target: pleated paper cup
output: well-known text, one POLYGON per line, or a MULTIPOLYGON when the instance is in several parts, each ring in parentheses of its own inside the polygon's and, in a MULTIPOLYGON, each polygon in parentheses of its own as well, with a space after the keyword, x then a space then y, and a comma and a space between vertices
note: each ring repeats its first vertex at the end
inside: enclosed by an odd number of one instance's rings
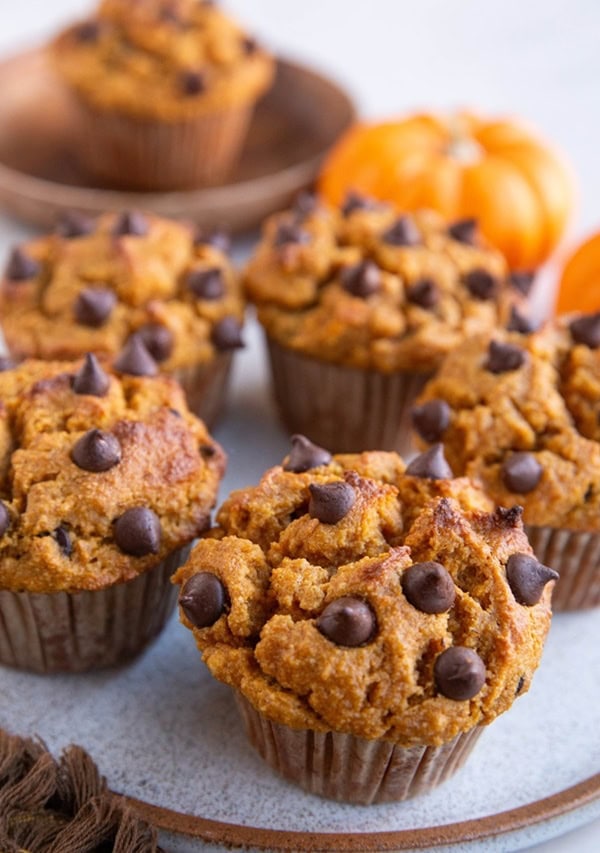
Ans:
POLYGON ((261 714, 240 694, 236 692, 236 699, 249 741, 269 766, 287 779, 313 794, 347 803, 366 805, 404 800, 427 792, 451 777, 464 763, 482 732, 482 727, 476 727, 439 747, 428 746, 404 748, 382 740, 369 741, 347 734, 306 730, 295 730, 267 719, 261 714))
POLYGON ((230 351, 219 355, 210 362, 174 370, 171 375, 179 382, 185 391, 189 408, 210 427, 216 422, 225 405, 233 356, 230 351))
POLYGON ((176 550, 153 568, 129 581, 115 584, 103 590, 73 592, 39 593, 0 591, 0 664, 41 673, 77 672, 114 666, 134 657, 162 630, 176 603, 177 593, 169 578, 187 558, 189 546, 176 550))
POLYGON ((545 526, 525 525, 525 529, 538 561, 556 570, 560 574, 552 595, 552 608, 554 612, 581 610, 600 606, 600 533, 573 531, 545 526))
POLYGON ((290 432, 304 434, 312 441, 333 452, 344 453, 368 450, 394 450, 406 456, 417 450, 412 431, 411 409, 431 374, 400 372, 386 374, 375 371, 348 367, 312 358, 283 347, 271 339, 267 339, 276 400, 283 421, 290 432))
POLYGON ((236 164, 244 143, 255 106, 252 102, 201 115, 192 119, 171 122, 142 118, 92 107, 81 98, 77 98, 80 117, 80 158, 85 169, 95 178, 114 187, 133 190, 166 191, 215 184, 224 181, 236 164))

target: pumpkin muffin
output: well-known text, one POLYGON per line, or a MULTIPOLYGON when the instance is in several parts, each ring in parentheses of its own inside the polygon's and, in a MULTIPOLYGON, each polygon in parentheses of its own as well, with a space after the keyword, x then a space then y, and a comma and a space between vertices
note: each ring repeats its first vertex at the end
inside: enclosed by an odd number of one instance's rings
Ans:
POLYGON ((81 156, 90 173, 116 186, 146 190, 167 190, 223 181, 238 159, 256 102, 269 87, 274 75, 274 60, 214 3, 186 0, 102 0, 92 18, 72 25, 55 40, 51 50, 57 71, 73 95, 82 119, 81 156))
POLYGON ((301 436, 293 436, 291 452, 282 465, 268 470, 258 485, 231 494, 217 514, 218 526, 199 542, 172 580, 182 585, 179 600, 182 623, 192 631, 210 673, 234 689, 250 741, 273 768, 311 792, 348 802, 367 803, 399 800, 431 789, 460 766, 482 730, 526 691, 539 660, 550 619, 550 599, 555 573, 535 561, 521 524, 519 507, 492 510, 490 501, 466 479, 453 479, 440 445, 415 458, 407 468, 398 454, 381 452, 332 456, 301 436))
POLYGON ((12 249, 0 288, 0 316, 9 350, 13 358, 77 359, 88 351, 138 362, 138 372, 147 375, 165 371, 179 380, 186 391, 190 407, 211 425, 223 404, 232 353, 243 344, 240 335, 244 309, 235 272, 223 249, 223 234, 199 234, 190 226, 134 211, 102 216, 96 221, 79 214, 69 214, 59 224, 56 232, 12 249))
POLYGON ((499 331, 470 340, 449 355, 436 377, 428 384, 414 413, 414 424, 424 442, 444 442, 447 457, 454 471, 477 479, 495 502, 508 504, 517 502, 523 506, 525 528, 538 559, 555 568, 561 574, 552 605, 556 611, 576 609, 600 605, 600 314, 594 315, 572 315, 530 334, 513 331, 499 331))
POLYGON ((294 209, 267 219, 261 242, 245 270, 244 279, 249 299, 256 304, 267 339, 277 400, 286 426, 338 451, 351 452, 367 449, 395 449, 405 453, 411 449, 409 407, 443 357, 462 340, 501 323, 509 316, 511 304, 524 302, 523 294, 511 283, 503 257, 482 243, 472 220, 447 224, 435 213, 426 211, 399 217, 392 207, 352 194, 340 209, 327 207, 311 196, 301 196, 294 209))
POLYGON ((121 371, 118 375, 89 354, 83 362, 46 362, 31 360, 0 374, 0 663, 41 672, 76 671, 116 664, 138 653, 161 629, 174 604, 169 578, 188 552, 190 543, 207 527, 226 459, 200 420, 188 411, 182 389, 170 377, 141 377, 121 371))

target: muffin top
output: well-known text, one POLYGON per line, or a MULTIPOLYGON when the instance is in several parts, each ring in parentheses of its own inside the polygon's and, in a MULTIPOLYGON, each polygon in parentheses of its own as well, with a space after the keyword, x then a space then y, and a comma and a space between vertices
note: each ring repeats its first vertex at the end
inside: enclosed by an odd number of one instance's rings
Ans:
POLYGON ((429 373, 463 338, 508 322, 512 304, 524 302, 522 290, 528 283, 522 275, 510 280, 504 258, 481 242, 473 219, 447 225, 436 213, 425 211, 399 217, 392 207, 351 194, 340 210, 327 207, 311 196, 300 196, 294 209, 271 217, 265 224, 263 238, 244 273, 248 297, 257 304, 259 317, 269 337, 283 346, 318 359, 359 368, 372 368, 383 373, 405 370, 429 373))
POLYGON ((529 686, 549 626, 552 571, 535 561, 522 527, 519 508, 491 510, 490 501, 466 479, 453 479, 439 445, 416 458, 407 468, 398 454, 382 452, 332 456, 300 436, 294 436, 292 450, 281 466, 268 470, 258 485, 233 493, 218 512, 218 526, 196 545, 187 563, 173 577, 181 585, 180 618, 193 633, 211 674, 238 690, 267 718, 294 728, 345 732, 369 739, 384 739, 406 746, 443 743, 476 725, 489 723, 529 686))
POLYGON ((119 214, 107 214, 95 220, 73 213, 61 220, 56 232, 12 249, 0 288, 0 316, 9 350, 15 358, 72 359, 90 351, 115 356, 130 345, 134 334, 165 372, 210 361, 218 354, 241 345, 240 335, 243 305, 234 271, 223 249, 224 234, 202 235, 187 225, 133 211, 119 214))
POLYGON ((413 413, 414 424, 423 441, 444 442, 446 453, 453 470, 479 480, 495 502, 507 504, 518 502, 524 506, 524 521, 530 524, 584 531, 600 531, 600 314, 568 316, 531 334, 499 331, 469 340, 450 354, 437 375, 428 383, 413 413))
POLYGON ((203 113, 229 108, 257 98, 271 83, 274 72, 274 62, 268 54, 214 3, 197 0, 102 0, 93 18, 75 24, 59 35, 53 46, 53 55, 59 72, 77 92, 96 108, 119 111, 142 118, 150 117, 168 121, 186 120, 203 113))
POLYGON ((168 377, 151 378, 112 374, 92 356, 87 356, 83 363, 29 361, 0 373, 0 590, 46 592, 100 589, 132 578, 153 567, 173 551, 189 543, 207 527, 226 459, 200 420, 189 412, 181 388, 168 377))

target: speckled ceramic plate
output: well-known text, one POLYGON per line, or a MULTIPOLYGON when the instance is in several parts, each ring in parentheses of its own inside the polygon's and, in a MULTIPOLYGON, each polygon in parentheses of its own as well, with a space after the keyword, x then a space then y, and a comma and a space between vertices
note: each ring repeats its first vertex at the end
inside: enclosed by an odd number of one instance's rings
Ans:
MULTIPOLYGON (((229 689, 213 680, 200 662, 191 635, 175 620, 142 658, 127 668, 82 676, 41 677, 0 668, 0 726, 19 733, 38 733, 55 750, 73 741, 84 745, 98 762, 113 789, 136 799, 143 814, 165 831, 160 843, 171 853, 190 853, 241 845, 255 849, 311 851, 377 851, 416 848, 512 851, 556 835, 600 816, 600 610, 555 616, 542 663, 529 693, 485 731, 465 767, 442 786, 426 796, 400 804, 365 807, 342 805, 308 795, 277 777, 247 745, 229 689)), ((249 347, 236 362, 230 411, 216 434, 229 453, 229 471, 220 493, 257 481, 263 469, 280 461, 288 450, 287 437, 278 426, 268 392, 264 355, 256 327, 248 328, 249 347)))
POLYGON ((266 215, 285 206, 293 195, 313 181, 325 153, 356 115, 349 95, 335 83, 312 70, 280 59, 274 86, 257 107, 239 165, 226 184, 203 189, 168 193, 145 193, 125 192, 94 184, 81 169, 76 152, 76 117, 61 85, 54 76, 44 50, 38 50, 19 55, 0 64, 0 206, 29 224, 47 227, 66 209, 77 209, 95 214, 108 210, 140 207, 163 215, 189 218, 205 226, 225 226, 235 232, 255 226, 266 215))

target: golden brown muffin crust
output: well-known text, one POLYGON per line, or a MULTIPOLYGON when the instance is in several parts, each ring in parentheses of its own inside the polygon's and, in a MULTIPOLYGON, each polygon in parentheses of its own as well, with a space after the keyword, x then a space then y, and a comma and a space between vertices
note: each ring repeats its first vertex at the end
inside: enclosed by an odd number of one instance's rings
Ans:
POLYGON ((258 485, 231 494, 217 514, 218 526, 197 544, 188 561, 173 577, 181 585, 181 619, 192 631, 211 674, 243 693, 256 709, 270 719, 298 729, 335 730, 370 739, 386 739, 402 745, 441 744, 476 725, 488 723, 512 704, 516 694, 526 690, 539 659, 549 623, 551 585, 546 586, 537 605, 518 604, 507 578, 506 563, 513 554, 531 555, 517 509, 490 512, 491 502, 465 479, 432 479, 409 474, 397 454, 374 452, 333 457, 332 461, 297 474, 280 466, 267 471, 258 485), (459 701, 442 693, 434 669, 441 653, 461 645, 480 656, 485 679, 470 699, 459 701), (404 583, 413 564, 439 561, 449 574, 454 602, 441 612, 427 612, 409 601, 404 583), (328 607, 349 597, 354 607, 370 610, 374 630, 359 643, 333 636, 324 625, 328 607), (336 523, 323 522, 312 501, 330 488, 353 491, 353 503, 336 523), (193 610, 221 589, 221 601, 208 615, 193 610), (211 595, 189 592, 199 582, 211 595))
POLYGON ((222 321, 241 324, 244 310, 236 276, 227 256, 218 248, 197 238, 194 227, 136 212, 129 214, 106 214, 96 221, 80 219, 88 232, 71 237, 59 232, 35 239, 15 249, 9 259, 0 288, 0 316, 9 351, 17 358, 73 359, 89 351, 115 356, 136 331, 150 341, 159 333, 168 339, 162 350, 152 350, 164 372, 212 361, 229 343, 219 338, 218 330, 222 321), (142 233, 114 233, 128 229, 142 233), (15 264, 15 256, 26 260, 15 264))
POLYGON ((449 355, 436 376, 427 385, 418 406, 434 400, 441 401, 448 406, 448 425, 435 439, 443 441, 448 459, 454 472, 478 479, 493 499, 502 504, 519 503, 523 505, 525 523, 584 531, 600 531, 600 349, 575 339, 569 328, 581 318, 574 314, 529 335, 497 332, 468 341, 449 355), (523 364, 516 369, 494 374, 487 366, 491 340, 516 347, 524 353, 523 364), (518 464, 526 467, 525 473, 515 472, 518 464))
POLYGON ((180 121, 256 99, 270 86, 274 71, 273 59, 227 15, 216 4, 184 0, 102 0, 94 18, 70 27, 57 38, 53 46, 53 56, 59 72, 88 103, 99 109, 121 112, 141 118, 150 117, 170 122, 180 121))
POLYGON ((195 539, 207 526, 225 464, 224 454, 208 433, 203 423, 188 411, 180 386, 166 377, 144 378, 110 375, 108 391, 102 397, 73 391, 73 377, 80 371, 80 363, 26 361, 17 368, 0 374, 0 499, 9 521, 0 539, 0 587, 14 591, 49 592, 101 588, 130 579, 151 568, 170 553, 195 539), (137 556, 123 548, 117 532, 117 521, 134 508, 152 512, 160 532, 155 550, 137 556), (96 470, 88 452, 77 457, 76 445, 97 429, 117 448, 118 461, 109 460, 107 470, 96 470))
POLYGON ((478 241, 467 244, 452 237, 447 225, 436 213, 425 211, 399 218, 390 206, 363 202, 362 206, 337 210, 315 202, 309 210, 293 209, 270 218, 265 224, 263 238, 245 270, 244 280, 250 300, 255 302, 267 335, 285 347, 324 360, 358 368, 372 368, 386 373, 401 370, 430 372, 460 340, 507 321, 511 305, 523 303, 523 296, 507 283, 507 267, 501 255, 478 241))

